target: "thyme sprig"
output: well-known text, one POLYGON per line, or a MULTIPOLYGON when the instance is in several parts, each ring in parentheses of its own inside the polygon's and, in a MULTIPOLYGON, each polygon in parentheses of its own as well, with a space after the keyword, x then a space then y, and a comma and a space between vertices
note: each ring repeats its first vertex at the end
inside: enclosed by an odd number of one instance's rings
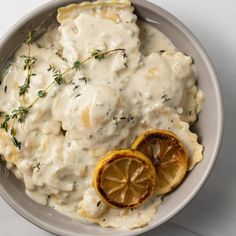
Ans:
POLYGON ((29 107, 19 106, 21 107, 17 107, 19 108, 13 110, 11 114, 11 119, 15 119, 19 121, 17 122, 23 123, 29 111, 29 107))
POLYGON ((92 52, 91 55, 91 56, 100 61, 101 60, 105 58, 105 54, 103 53, 101 52, 103 51, 97 50, 96 50, 92 52))
POLYGON ((21 106, 16 109, 14 109, 11 113, 11 115, 6 114, 5 117, 4 121, 1 123, 0 127, 6 131, 8 134, 9 126, 9 121, 13 120, 13 124, 11 130, 10 129, 10 134, 12 142, 17 148, 21 149, 21 143, 16 137, 16 131, 14 127, 15 120, 16 120, 21 123, 24 122, 26 116, 28 112, 28 108, 26 107, 21 106))
MULTIPOLYGON (((33 101, 31 105, 28 106, 28 108, 30 108, 41 98, 46 96, 48 91, 56 84, 60 86, 64 81, 64 76, 68 73, 74 70, 76 71, 80 70, 83 64, 94 58, 100 61, 106 57, 106 56, 115 52, 120 51, 124 56, 126 50, 121 48, 116 48, 118 49, 114 49, 103 52, 99 50, 96 50, 90 54, 92 55, 83 60, 78 60, 73 63, 73 66, 70 67, 63 72, 57 68, 54 64, 50 64, 48 69, 47 70, 52 72, 53 74, 53 79, 54 79, 44 90, 40 90, 39 89, 37 98, 33 101), (96 51, 96 56, 95 54, 96 51)), ((89 79, 88 79, 84 77, 79 79, 79 80, 83 80, 86 84, 87 83, 89 79)))
POLYGON ((111 52, 120 51, 122 52, 123 57, 127 57, 126 53, 124 52, 127 50, 119 48, 118 49, 108 50, 110 51, 103 52, 100 50, 96 50, 92 52, 91 53, 91 58, 88 59, 94 58, 100 61, 106 57, 106 55, 110 54, 111 52))
POLYGON ((34 36, 36 32, 31 30, 31 26, 30 24, 30 28, 27 34, 24 34, 25 36, 24 42, 27 44, 28 48, 28 55, 23 55, 22 58, 24 58, 24 64, 23 68, 26 72, 27 70, 27 74, 23 85, 19 86, 19 96, 21 96, 28 92, 28 90, 30 87, 30 85, 31 77, 36 75, 33 71, 33 65, 36 63, 37 59, 36 57, 31 56, 31 45, 33 41, 34 36))
POLYGON ((27 43, 25 44, 31 45, 33 41, 33 39, 36 33, 36 31, 32 30, 32 23, 30 23, 29 27, 29 31, 27 33, 23 33, 23 34, 25 38, 24 39, 24 43, 27 43))
MULTIPOLYGON (((103 52, 99 50, 94 50, 89 57, 81 61, 78 60, 74 62, 73 66, 70 67, 63 72, 57 68, 52 64, 49 65, 48 71, 52 71, 53 75, 53 81, 43 90, 39 90, 36 97, 30 105, 26 106, 21 106, 13 110, 10 115, 5 113, 5 120, 0 124, 0 128, 5 129, 6 132, 8 132, 9 127, 9 123, 12 119, 14 122, 10 133, 12 142, 17 148, 21 149, 21 143, 16 137, 16 131, 14 128, 14 123, 16 119, 20 123, 24 122, 29 111, 37 101, 41 98, 46 96, 48 91, 55 85, 60 86, 64 81, 64 76, 69 72, 74 70, 76 71, 80 70, 82 65, 93 58, 100 61, 110 54, 121 50, 123 56, 126 55, 125 49, 117 48, 119 49, 114 49, 103 52)), ((25 83, 22 87, 22 92, 20 89, 20 96, 27 92, 30 84, 30 80, 33 75, 36 75, 32 71, 32 66, 36 63, 37 59, 30 56, 30 51, 33 35, 33 34, 29 32, 25 41, 29 45, 28 58, 26 56, 24 69, 28 71, 28 74, 25 83)), ((89 81, 84 76, 82 80, 86 83, 89 81)))
MULTIPOLYGON (((14 111, 14 112, 11 116, 7 114, 6 113, 4 121, 1 123, 0 127, 6 131, 8 134, 9 127, 9 123, 8 123, 11 119, 15 119, 16 117, 17 115, 20 120, 22 119, 21 114, 20 117, 16 111, 14 111), (14 116, 15 118, 13 118, 14 116)), ((16 130, 14 128, 14 123, 13 121, 13 125, 10 131, 10 133, 11 139, 14 145, 20 149, 21 149, 21 141, 20 143, 16 137, 16 130)))

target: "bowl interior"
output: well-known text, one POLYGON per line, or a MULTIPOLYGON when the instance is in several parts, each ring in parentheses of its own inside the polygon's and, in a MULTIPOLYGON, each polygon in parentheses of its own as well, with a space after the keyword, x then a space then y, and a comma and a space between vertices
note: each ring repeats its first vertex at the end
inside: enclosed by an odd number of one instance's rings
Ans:
MULTIPOLYGON (((208 58, 196 39, 192 35, 180 22, 164 10, 145 1, 134 1, 137 14, 141 17, 151 20, 153 25, 169 37, 179 50, 193 57, 199 74, 199 86, 204 92, 206 97, 203 109, 195 126, 195 129, 199 135, 201 141, 205 148, 204 153, 204 160, 194 168, 179 188, 171 194, 165 197, 164 201, 150 225, 144 228, 130 231, 117 231, 113 229, 103 229, 95 225, 87 225, 72 219, 66 217, 47 207, 42 206, 32 201, 25 195, 23 184, 15 178, 11 173, 9 177, 4 177, 4 163, 0 163, 0 191, 2 195, 11 206, 19 213, 33 223, 49 231, 59 235, 67 235, 69 236, 82 234, 85 235, 118 235, 135 235, 151 229, 168 220, 186 205, 198 191, 206 179, 213 165, 217 154, 221 139, 222 127, 222 107, 221 96, 214 71, 208 58)), ((57 1, 53 1, 36 10, 26 17, 11 30, 0 43, 0 68, 4 68, 10 56, 21 43, 22 39, 19 33, 26 31, 29 24, 29 19, 33 23, 33 27, 37 27, 42 21, 46 24, 49 24, 55 16, 55 11, 58 7, 75 1, 62 0, 57 1), (51 12, 52 14, 48 17, 51 12)))

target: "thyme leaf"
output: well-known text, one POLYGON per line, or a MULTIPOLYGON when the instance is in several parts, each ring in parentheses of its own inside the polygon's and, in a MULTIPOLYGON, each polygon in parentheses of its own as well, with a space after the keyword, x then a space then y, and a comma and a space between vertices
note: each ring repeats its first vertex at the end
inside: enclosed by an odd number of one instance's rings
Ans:
POLYGON ((91 55, 91 56, 100 61, 101 60, 105 58, 105 53, 99 50, 96 50, 92 52, 91 55))
POLYGON ((39 98, 40 97, 44 97, 46 94, 46 92, 42 90, 39 90, 38 93, 39 98))
POLYGON ((63 75, 59 70, 56 72, 54 72, 53 77, 55 82, 59 85, 61 85, 64 80, 63 75))
POLYGON ((121 48, 117 48, 119 49, 114 49, 103 52, 100 50, 96 50, 91 53, 91 58, 94 58, 100 61, 105 58, 108 54, 118 51, 121 51, 124 58, 127 57, 126 50, 121 48))
POLYGON ((21 149, 21 142, 19 142, 15 136, 11 136, 13 137, 11 139, 13 143, 17 148, 21 149))
POLYGON ((12 127, 10 132, 12 136, 15 136, 16 134, 16 130, 12 127))
POLYGON ((24 37, 25 35, 24 42, 25 43, 29 45, 32 44, 34 37, 36 33, 36 31, 32 31, 32 23, 30 23, 29 29, 30 30, 26 33, 23 32, 24 37))
MULTIPOLYGON (((64 80, 63 75, 68 72, 66 71, 62 73, 59 69, 58 70, 54 64, 50 64, 48 69, 46 70, 51 71, 53 72, 53 76, 54 82, 58 84, 59 85, 61 85, 64 80)), ((51 87, 51 83, 49 86, 51 87)), ((72 69, 71 67, 70 70, 72 69)))
POLYGON ((67 62, 68 62, 66 58, 64 57, 63 56, 60 52, 56 52, 56 54, 62 61, 67 62))
POLYGON ((78 60, 74 62, 74 64, 73 68, 77 71, 81 69, 81 62, 78 60))
POLYGON ((24 62, 24 66, 23 69, 26 70, 30 70, 33 64, 34 65, 36 63, 37 59, 36 57, 26 56, 24 55, 20 57, 25 58, 24 62))
POLYGON ((23 85, 19 86, 19 96, 21 96, 28 92, 28 90, 30 87, 30 82, 31 76, 29 75, 28 74, 23 85))
POLYGON ((8 122, 10 121, 10 117, 11 116, 7 115, 6 114, 5 119, 1 124, 1 127, 3 130, 4 128, 7 133, 8 129, 8 122))
POLYGON ((28 114, 29 110, 28 109, 30 108, 21 106, 16 109, 12 111, 11 117, 12 119, 16 119, 21 123, 23 123, 25 119, 27 114, 28 114))

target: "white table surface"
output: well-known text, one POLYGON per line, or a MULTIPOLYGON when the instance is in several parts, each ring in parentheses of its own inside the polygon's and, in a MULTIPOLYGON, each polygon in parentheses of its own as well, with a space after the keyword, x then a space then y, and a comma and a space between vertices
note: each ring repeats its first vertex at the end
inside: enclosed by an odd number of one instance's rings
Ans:
MULTIPOLYGON (((194 199, 186 208, 169 222, 147 234, 144 236, 152 236, 156 235, 165 236, 192 236, 196 235, 211 236, 232 236, 236 235, 236 158, 235 154, 236 141, 235 137, 236 133, 236 31, 236 0, 169 0, 151 0, 173 14, 189 27, 200 40, 207 50, 216 68, 224 94, 225 110, 225 128, 223 144, 217 163, 210 177, 199 194, 194 199)), ((25 220, 11 209, 0 197, 0 236, 49 236, 50 234, 41 230, 25 220)), ((26 13, 49 0, 0 0, 0 37, 5 33, 7 29, 26 13)))

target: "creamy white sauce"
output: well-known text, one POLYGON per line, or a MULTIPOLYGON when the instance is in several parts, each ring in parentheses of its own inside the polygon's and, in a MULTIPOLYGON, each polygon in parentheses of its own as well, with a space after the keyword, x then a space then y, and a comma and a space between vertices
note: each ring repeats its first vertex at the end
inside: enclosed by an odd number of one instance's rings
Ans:
POLYGON ((134 211, 109 209, 102 204, 97 208, 98 197, 95 193, 92 184, 93 169, 101 156, 114 149, 129 147, 136 137, 144 131, 152 128, 169 129, 176 133, 186 145, 190 155, 189 163, 190 169, 202 159, 202 146, 197 143, 197 136, 189 131, 189 124, 195 121, 203 100, 202 92, 196 86, 197 75, 191 58, 178 51, 168 38, 147 23, 140 22, 136 24, 137 18, 133 13, 133 7, 119 7, 109 6, 83 9, 76 6, 70 13, 66 13, 67 17, 62 20, 63 11, 59 17, 61 25, 55 28, 50 28, 44 36, 32 45, 31 54, 38 59, 33 68, 36 74, 32 79, 28 93, 24 96, 19 98, 18 87, 24 83, 26 73, 23 69, 23 60, 22 55, 27 55, 27 45, 22 45, 15 55, 13 62, 5 74, 0 89, 0 111, 9 113, 18 106, 30 104, 37 96, 38 90, 44 89, 53 81, 52 73, 48 71, 49 64, 53 64, 63 72, 76 61, 87 58, 93 50, 98 49, 102 51, 118 48, 126 49, 127 58, 120 52, 113 53, 100 61, 93 59, 84 64, 80 71, 72 71, 65 75, 65 83, 53 87, 45 98, 41 98, 31 109, 26 119, 23 123, 16 122, 17 137, 22 143, 21 151, 15 148, 6 132, 1 128, 0 133, 0 153, 5 159, 16 176, 24 181, 27 195, 41 204, 47 204, 64 214, 77 219, 85 218, 89 221, 96 222, 105 227, 130 228, 140 227, 149 223, 161 200, 157 199, 134 211), (3 91, 7 85, 7 92, 3 91))
POLYGON ((143 55, 147 56, 151 54, 152 53, 157 53, 165 51, 172 52, 177 52, 177 50, 174 44, 162 33, 156 28, 150 24, 144 21, 137 22, 138 25, 140 30, 140 36, 141 46, 140 50, 143 55))

